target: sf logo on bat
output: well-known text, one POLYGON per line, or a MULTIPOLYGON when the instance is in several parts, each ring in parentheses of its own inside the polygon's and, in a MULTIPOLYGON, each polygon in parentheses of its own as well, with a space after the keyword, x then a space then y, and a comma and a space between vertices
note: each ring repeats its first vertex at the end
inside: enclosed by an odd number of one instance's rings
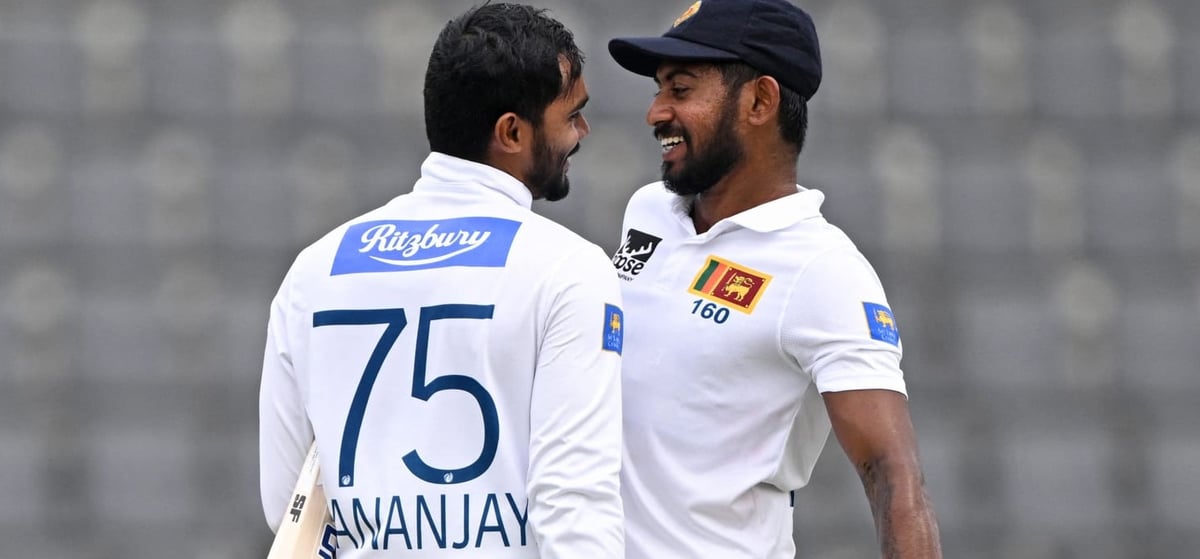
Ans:
POLYGON ((296 494, 291 508, 289 513, 293 522, 299 522, 302 513, 307 499, 305 495, 301 494, 296 494))

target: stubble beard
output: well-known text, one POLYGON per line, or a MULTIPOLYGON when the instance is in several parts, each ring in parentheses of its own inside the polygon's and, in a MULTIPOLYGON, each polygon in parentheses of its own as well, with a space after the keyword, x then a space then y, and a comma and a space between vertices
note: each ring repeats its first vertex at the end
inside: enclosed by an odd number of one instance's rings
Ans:
POLYGON ((550 202, 561 200, 569 194, 570 188, 570 181, 565 171, 566 159, 580 150, 580 143, 576 145, 565 157, 558 158, 539 131, 535 136, 536 147, 535 156, 535 163, 529 179, 529 185, 536 196, 550 202))
POLYGON ((684 138, 689 151, 681 163, 681 169, 673 170, 671 163, 664 162, 662 166, 662 178, 664 185, 669 191, 682 196, 697 196, 709 191, 714 185, 730 173, 744 158, 744 149, 736 138, 734 127, 736 116, 736 103, 726 102, 722 110, 716 127, 713 132, 711 145, 704 152, 694 152, 689 136, 681 133, 684 138))

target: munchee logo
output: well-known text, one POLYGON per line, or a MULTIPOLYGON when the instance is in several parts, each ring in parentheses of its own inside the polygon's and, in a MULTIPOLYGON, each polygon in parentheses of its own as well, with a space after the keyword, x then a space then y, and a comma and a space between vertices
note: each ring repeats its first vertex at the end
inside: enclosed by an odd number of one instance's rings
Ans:
POLYGON ((404 221, 396 220, 364 222, 350 226, 343 237, 332 266, 331 275, 378 272, 406 271, 455 266, 504 267, 515 235, 521 224, 516 221, 490 217, 469 217, 432 221, 404 221))

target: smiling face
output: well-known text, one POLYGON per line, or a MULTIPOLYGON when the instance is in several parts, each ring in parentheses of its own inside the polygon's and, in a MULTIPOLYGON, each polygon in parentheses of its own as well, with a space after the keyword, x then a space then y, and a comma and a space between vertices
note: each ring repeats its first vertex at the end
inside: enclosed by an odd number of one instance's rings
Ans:
POLYGON ((737 91, 730 91, 717 68, 713 65, 664 61, 659 67, 655 79, 659 87, 647 115, 647 123, 653 127, 662 147, 662 179, 669 190, 681 195, 695 195, 704 193, 732 171, 744 158, 745 154, 742 142, 738 135, 738 116, 737 91))
MULTIPOLYGON (((562 199, 568 194, 570 186, 567 174, 569 167, 569 158, 580 149, 580 141, 590 133, 590 126, 581 112, 589 97, 584 79, 581 75, 571 85, 565 94, 554 100, 544 111, 541 124, 534 128, 534 144, 531 167, 527 174, 527 184, 536 199, 555 201, 562 199)), ((569 66, 564 58, 560 64, 564 81, 568 79, 569 66)))

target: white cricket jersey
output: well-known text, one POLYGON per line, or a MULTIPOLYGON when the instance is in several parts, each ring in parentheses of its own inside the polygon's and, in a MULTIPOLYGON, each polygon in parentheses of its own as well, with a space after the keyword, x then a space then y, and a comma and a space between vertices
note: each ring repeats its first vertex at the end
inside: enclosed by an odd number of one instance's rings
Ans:
POLYGON ((337 558, 401 557, 495 559, 624 557, 623 514, 619 488, 621 456, 620 356, 623 330, 619 282, 604 251, 562 226, 531 212, 531 194, 521 182, 495 168, 435 153, 425 161, 413 191, 339 227, 298 254, 271 306, 260 396, 261 491, 265 517, 277 530, 309 444, 315 438, 320 457, 321 477, 334 523, 325 536, 337 545, 337 558))
POLYGON ((818 211, 824 194, 806 189, 720 221, 704 234, 697 234, 688 213, 688 202, 656 183, 636 191, 627 208, 623 228, 624 241, 612 258, 622 280, 628 332, 623 364, 625 447, 622 487, 626 516, 627 555, 631 559, 793 559, 791 491, 805 485, 831 429, 820 392, 883 388, 904 393, 899 333, 874 270, 842 231, 827 222, 818 211))

